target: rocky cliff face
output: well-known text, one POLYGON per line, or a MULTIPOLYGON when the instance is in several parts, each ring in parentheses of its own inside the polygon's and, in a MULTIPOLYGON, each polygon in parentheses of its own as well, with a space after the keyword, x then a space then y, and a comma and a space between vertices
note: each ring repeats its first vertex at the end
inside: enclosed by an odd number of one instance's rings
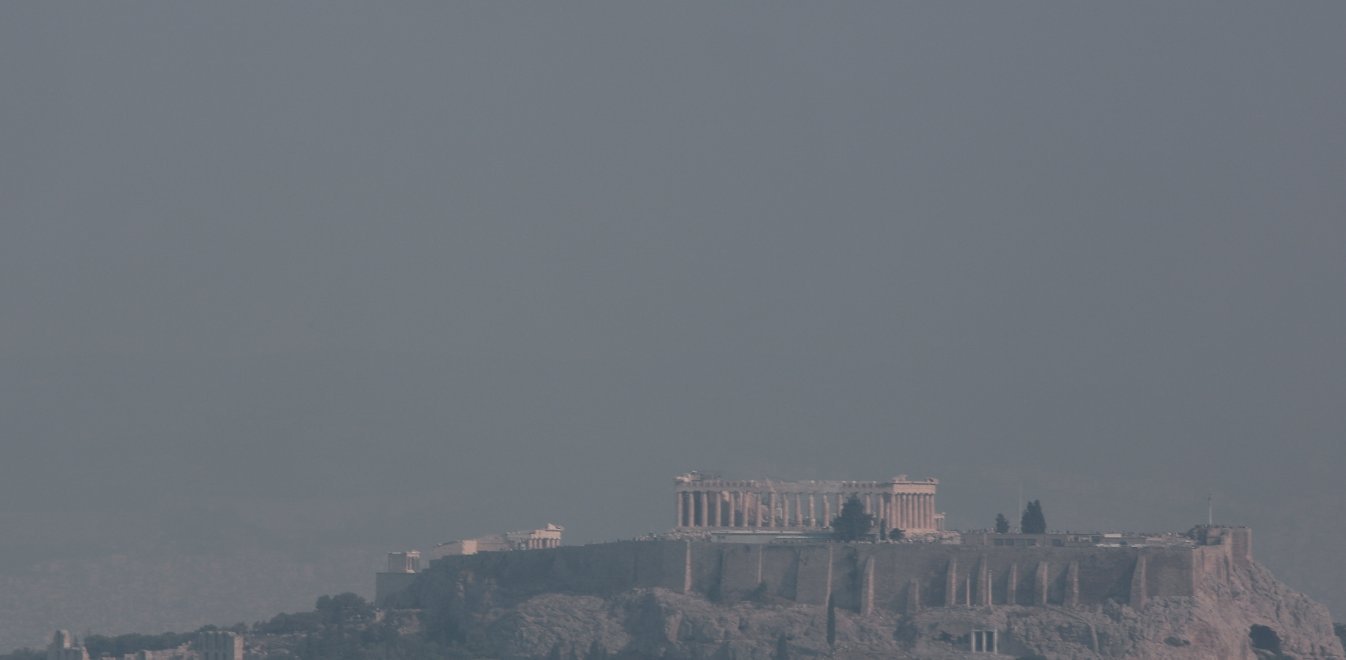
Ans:
POLYGON ((608 596, 551 593, 514 598, 486 576, 464 574, 424 595, 426 625, 488 655, 511 659, 571 657, 692 658, 751 660, 824 657, 842 659, 988 657, 972 651, 974 631, 995 631, 994 641, 981 632, 977 639, 995 646, 1002 657, 1203 659, 1208 658, 1346 658, 1325 608, 1279 583, 1266 569, 1254 563, 1220 577, 1205 577, 1196 598, 1154 598, 1140 608, 1115 603, 1081 608, 1017 606, 930 608, 911 614, 878 611, 866 616, 839 608, 805 605, 763 598, 726 603, 658 588, 632 590, 608 596))

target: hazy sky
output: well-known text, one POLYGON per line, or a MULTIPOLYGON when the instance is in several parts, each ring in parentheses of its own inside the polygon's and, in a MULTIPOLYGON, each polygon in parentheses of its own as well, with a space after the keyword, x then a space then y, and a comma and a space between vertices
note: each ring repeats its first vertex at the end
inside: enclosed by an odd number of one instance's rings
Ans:
POLYGON ((742 477, 829 478, 937 477, 951 526, 982 527, 1014 507, 1020 482, 1058 528, 1184 529, 1205 519, 1207 493, 1215 493, 1217 520, 1256 526, 1256 554, 1283 577, 1346 616, 1346 576, 1340 567, 1346 486, 1346 5, 1339 3, 352 3, 2 3, 0 21, 0 514, 152 514, 163 506, 229 501, 341 503, 349 529, 379 529, 391 546, 558 521, 577 543, 630 536, 673 524, 672 476, 696 468, 742 477))

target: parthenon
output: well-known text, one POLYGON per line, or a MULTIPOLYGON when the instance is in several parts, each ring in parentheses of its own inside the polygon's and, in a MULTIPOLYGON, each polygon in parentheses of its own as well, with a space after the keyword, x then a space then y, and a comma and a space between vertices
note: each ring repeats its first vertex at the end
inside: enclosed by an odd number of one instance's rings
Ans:
POLYGON ((941 528, 943 516, 936 511, 934 500, 938 479, 911 480, 904 474, 882 481, 816 481, 726 480, 694 472, 675 477, 676 526, 681 529, 719 528, 742 529, 806 530, 827 528, 846 500, 852 496, 858 497, 869 512, 889 528, 913 531, 933 531, 941 528))

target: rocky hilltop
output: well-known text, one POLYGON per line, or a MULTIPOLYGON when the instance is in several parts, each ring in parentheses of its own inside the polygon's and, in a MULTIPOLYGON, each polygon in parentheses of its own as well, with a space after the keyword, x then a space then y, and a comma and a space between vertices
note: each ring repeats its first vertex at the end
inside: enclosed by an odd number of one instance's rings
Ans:
POLYGON ((1126 575, 1093 566, 1110 555, 1053 553, 1049 548, 1023 558, 1046 567, 1051 560, 1069 566, 1059 572, 1039 568, 1033 585, 1016 588, 1013 567, 999 579, 990 573, 1005 557, 968 561, 968 555, 987 551, 947 545, 945 548, 873 549, 847 543, 828 549, 823 599, 805 588, 810 553, 795 547, 790 570, 774 571, 760 558, 758 572, 745 577, 729 560, 743 548, 686 547, 682 567, 674 551, 680 545, 618 552, 601 546, 440 560, 389 603, 419 610, 424 633, 483 658, 972 658, 998 653, 1001 657, 1094 658, 1346 658, 1327 609, 1279 582, 1254 560, 1231 561, 1227 551, 1193 552, 1194 569, 1151 578, 1146 590, 1145 555, 1135 549, 1106 549, 1118 557, 1133 558, 1126 575), (950 565, 945 573, 900 582, 884 571, 917 564, 902 564, 909 556, 944 556, 950 565), (1153 580, 1191 579, 1191 583, 1168 592, 1155 588, 1153 580), (681 584, 648 584, 649 576, 681 572, 681 584), (708 557, 718 557, 718 565, 706 571, 695 565, 708 557), (929 594, 923 600, 917 592, 924 583, 929 594), (960 557, 966 576, 954 571, 960 557), (732 585, 755 582, 750 590, 732 585))

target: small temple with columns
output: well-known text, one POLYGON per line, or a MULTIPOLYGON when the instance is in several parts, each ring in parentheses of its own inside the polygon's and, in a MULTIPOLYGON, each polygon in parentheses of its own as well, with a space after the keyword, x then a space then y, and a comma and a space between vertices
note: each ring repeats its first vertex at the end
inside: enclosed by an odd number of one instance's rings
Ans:
POLYGON ((936 511, 935 500, 938 480, 933 478, 915 480, 903 475, 880 481, 817 481, 727 480, 701 472, 691 472, 675 477, 676 528, 681 530, 724 529, 790 531, 808 532, 828 528, 846 500, 854 495, 864 504, 865 510, 890 529, 918 532, 943 530, 944 515, 936 511))

